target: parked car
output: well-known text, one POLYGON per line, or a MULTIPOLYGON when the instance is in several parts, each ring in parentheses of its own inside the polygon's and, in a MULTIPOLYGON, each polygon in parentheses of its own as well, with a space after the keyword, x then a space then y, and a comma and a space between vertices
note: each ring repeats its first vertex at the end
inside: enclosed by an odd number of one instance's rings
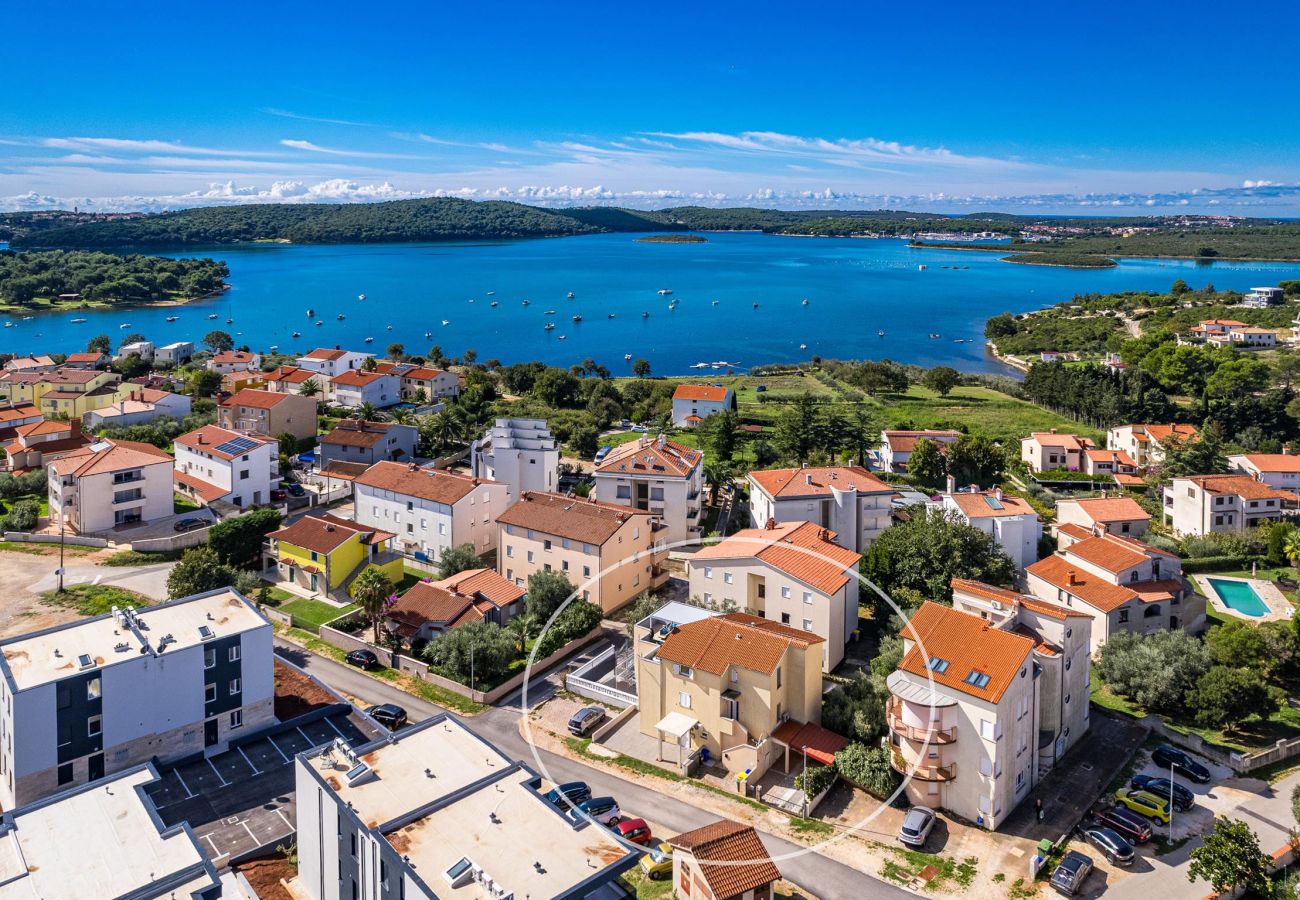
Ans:
POLYGON ((287 496, 286 490, 282 489, 272 489, 270 495, 272 501, 277 502, 284 501, 287 496))
POLYGON ((673 867, 672 848, 667 842, 660 842, 657 846, 649 850, 640 860, 640 868, 652 880, 671 877, 673 867))
POLYGON ((1115 807, 1098 812, 1093 818, 1099 824, 1108 827, 1117 832, 1132 844, 1144 843, 1151 840, 1153 836, 1153 829, 1149 821, 1124 807, 1115 807))
POLYGON ((1060 893, 1069 896, 1076 895, 1091 872, 1093 867, 1093 860, 1085 854, 1075 851, 1069 851, 1054 871, 1050 879, 1052 887, 1060 893))
POLYGON ((298 498, 304 497, 306 494, 306 490, 301 484, 294 482, 286 482, 284 485, 284 490, 291 496, 298 498))
POLYGON ((922 847, 935 823, 936 815, 932 809, 922 806, 914 806, 908 812, 898 834, 898 838, 902 843, 914 847, 922 847))
POLYGON ((359 649, 348 652, 345 657, 345 662, 349 665, 357 666, 363 669, 371 669, 379 667, 379 661, 377 656, 373 651, 364 649, 359 649))
POLYGON ((572 716, 568 723, 568 731, 575 736, 583 737, 590 733, 606 719, 607 715, 603 708, 596 706, 590 706, 581 709, 572 716))
POLYGON ((177 520, 174 524, 174 532, 185 532, 204 527, 210 523, 207 519, 199 517, 188 517, 177 520))
POLYGON ((618 822, 614 827, 614 831, 624 839, 632 843, 642 845, 649 845, 652 840, 651 829, 643 818, 629 818, 618 822))
POLYGON ((1084 838, 1101 852, 1103 856, 1113 864, 1123 867, 1131 866, 1135 857, 1135 853, 1132 845, 1113 829, 1103 826, 1098 826, 1084 829, 1084 838))
POLYGON ((1207 767, 1199 763, 1188 754, 1170 745, 1161 745, 1152 753, 1152 762, 1167 770, 1172 767, 1174 771, 1194 782, 1201 784, 1207 784, 1211 779, 1211 774, 1207 767))
POLYGON ((1190 810, 1194 806, 1195 796, 1189 789, 1166 778, 1156 777, 1138 774, 1132 777, 1129 784, 1133 787, 1169 799, 1172 791, 1173 804, 1176 811, 1183 812, 1190 810))
POLYGON ((367 714, 391 731, 395 731, 405 725, 408 720, 407 712, 401 707, 394 704, 379 704, 366 709, 367 714))
POLYGON ((611 797, 600 797, 590 799, 581 803, 571 811, 570 816, 576 821, 589 817, 597 822, 610 826, 617 824, 621 818, 621 812, 616 801, 611 797))
POLYGON ((598 465, 608 456, 612 449, 611 445, 606 445, 599 448, 594 457, 593 462, 598 465))
POLYGON ((586 782, 576 781, 558 785, 544 795, 546 800, 560 809, 566 812, 573 807, 591 799, 592 793, 590 788, 586 782))
POLYGON ((1147 792, 1130 788, 1122 788, 1117 790, 1115 796, 1117 801, 1129 809, 1147 817, 1163 823, 1168 823, 1171 817, 1168 800, 1147 792))

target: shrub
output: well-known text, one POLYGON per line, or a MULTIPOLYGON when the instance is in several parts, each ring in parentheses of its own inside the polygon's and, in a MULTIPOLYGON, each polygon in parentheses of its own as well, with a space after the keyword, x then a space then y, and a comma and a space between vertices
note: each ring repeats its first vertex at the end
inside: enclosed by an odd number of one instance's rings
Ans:
POLYGON ((896 790, 902 779, 890 765, 889 752, 886 748, 854 742, 835 754, 835 765, 839 772, 846 780, 867 791, 879 799, 886 799, 896 790))
POLYGON ((472 673, 476 681, 494 678, 506 672, 514 656, 515 642, 511 636, 494 623, 480 621, 458 626, 428 643, 424 653, 425 659, 438 672, 468 685, 472 673))
POLYGON ((869 743, 879 738, 885 732, 885 703, 883 695, 877 692, 871 680, 860 672, 851 682, 826 695, 823 702, 822 722, 823 726, 854 741, 869 743))
POLYGON ((4 530, 20 532, 30 532, 38 525, 40 504, 33 500, 22 500, 12 505, 8 513, 3 520, 3 526, 4 530))
POLYGON ((539 640, 536 646, 536 659, 545 659, 570 642, 586 634, 599 625, 602 619, 601 610, 593 604, 580 599, 576 599, 557 616, 553 625, 539 640))
POLYGON ((1097 665, 1097 673, 1114 692, 1153 712, 1174 713, 1181 711, 1187 693, 1211 666, 1210 650, 1200 641, 1180 630, 1143 635, 1127 632, 1114 635, 1102 646, 1097 665))
POLYGON ((794 778, 795 787, 803 792, 810 799, 815 797, 831 786, 839 775, 834 765, 811 765, 794 778))
POLYGON ((1216 665, 1202 675, 1186 697, 1187 704, 1194 711, 1197 724, 1209 728, 1233 728, 1253 716, 1263 719, 1269 718, 1280 706, 1280 690, 1270 688, 1259 673, 1250 669, 1216 665))

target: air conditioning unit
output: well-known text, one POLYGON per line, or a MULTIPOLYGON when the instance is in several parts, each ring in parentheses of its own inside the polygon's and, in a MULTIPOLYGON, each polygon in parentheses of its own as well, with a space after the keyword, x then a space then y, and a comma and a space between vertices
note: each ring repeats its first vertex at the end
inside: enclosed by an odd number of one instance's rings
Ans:
POLYGON ((1000 601, 994 600, 992 603, 992 608, 996 611, 1002 611, 1004 607, 1000 601))

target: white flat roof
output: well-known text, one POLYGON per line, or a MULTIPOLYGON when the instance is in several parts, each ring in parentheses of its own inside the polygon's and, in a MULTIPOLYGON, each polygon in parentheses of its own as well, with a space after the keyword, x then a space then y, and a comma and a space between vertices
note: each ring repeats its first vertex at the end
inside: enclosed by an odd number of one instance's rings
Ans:
POLYGON ((957 705, 957 698, 937 687, 932 689, 928 681, 920 681, 911 673, 897 669, 887 677, 887 687, 890 693, 907 702, 927 706, 941 707, 957 705))
POLYGON ((191 833, 179 826, 164 831, 152 812, 152 803, 137 789, 157 778, 150 768, 139 768, 106 782, 99 782, 53 800, 13 811, 11 829, 0 831, 0 899, 57 897, 61 900, 95 900, 126 895, 154 884, 160 888, 158 896, 173 895, 162 887, 170 881, 177 897, 188 897, 194 891, 217 884, 214 874, 204 867, 205 859, 191 833))
POLYGON ((648 627, 652 620, 664 623, 670 623, 680 626, 719 615, 716 611, 677 601, 670 601, 656 610, 636 625, 648 627))
POLYGON ((110 614, 14 638, 0 643, 0 665, 16 690, 23 690, 59 680, 93 668, 101 668, 132 659, 140 654, 146 640, 155 655, 165 636, 171 636, 161 651, 167 653, 270 625, 248 601, 232 589, 224 589, 208 594, 200 594, 159 605, 135 609, 134 616, 144 627, 138 630, 123 626, 110 614), (78 658, 88 655, 90 664, 82 667, 78 658), (212 635, 205 639, 200 633, 200 628, 208 628, 212 635))

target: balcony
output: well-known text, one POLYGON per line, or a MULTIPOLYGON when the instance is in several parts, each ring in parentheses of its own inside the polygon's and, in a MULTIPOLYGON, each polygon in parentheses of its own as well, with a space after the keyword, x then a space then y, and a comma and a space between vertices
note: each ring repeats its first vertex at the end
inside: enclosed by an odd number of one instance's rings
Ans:
POLYGON ((906 724, 903 720, 901 714, 901 701, 894 697, 887 703, 886 712, 888 726, 891 732, 911 741, 926 742, 936 745, 952 744, 956 739, 956 725, 946 729, 938 728, 927 728, 906 724))
POLYGON ((956 778, 956 764, 952 763, 942 766, 917 766, 914 772, 911 772, 908 765, 899 752, 895 751, 890 758, 892 768, 906 777, 909 773, 916 779, 929 782, 947 782, 956 778))

